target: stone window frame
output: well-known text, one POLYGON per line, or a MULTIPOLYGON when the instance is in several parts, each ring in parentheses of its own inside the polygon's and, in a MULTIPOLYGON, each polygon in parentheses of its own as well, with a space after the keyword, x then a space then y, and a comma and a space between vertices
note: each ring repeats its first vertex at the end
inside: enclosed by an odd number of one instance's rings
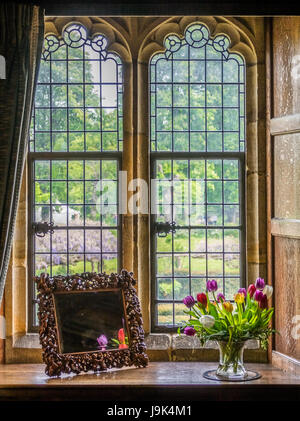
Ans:
MULTIPOLYGON (((214 17, 210 16, 136 17, 103 18, 102 17, 45 17, 45 34, 54 34, 59 37, 64 27, 71 22, 82 23, 87 29, 89 34, 102 33, 108 40, 108 50, 119 55, 123 63, 124 85, 124 116, 123 120, 124 140, 122 170, 127 171, 127 183, 136 178, 143 178, 148 183, 150 179, 150 156, 148 108, 148 75, 149 61, 152 55, 164 50, 163 42, 165 37, 173 32, 182 37, 187 26, 194 22, 204 23, 209 29, 212 36, 220 33, 228 36, 231 41, 229 51, 244 55, 246 66, 246 231, 246 272, 247 282, 251 283, 258 276, 265 277, 267 269, 266 262, 266 179, 265 152, 266 148, 265 73, 265 46, 264 17, 214 17)), ((22 184, 13 245, 5 292, 6 341, 5 350, 7 363, 41 362, 41 355, 38 334, 28 332, 27 325, 28 310, 27 235, 27 196, 28 189, 27 172, 25 167, 22 184)), ((151 302, 150 215, 146 214, 131 215, 130 213, 123 215, 122 228, 122 266, 134 272, 135 277, 138 281, 137 289, 142 309, 149 353, 152 358, 173 359, 183 351, 198 349, 192 339, 178 338, 176 334, 151 334, 151 302)), ((201 358, 209 358, 209 350, 214 349, 211 343, 205 348, 199 350, 201 358)), ((249 348, 257 348, 257 343, 250 343, 249 348)), ((128 192, 128 199, 134 192, 128 192)))

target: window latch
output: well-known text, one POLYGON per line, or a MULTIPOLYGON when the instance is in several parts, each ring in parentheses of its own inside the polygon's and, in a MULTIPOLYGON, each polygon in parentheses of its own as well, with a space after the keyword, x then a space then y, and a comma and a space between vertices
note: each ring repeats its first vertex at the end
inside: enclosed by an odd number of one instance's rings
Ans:
POLYGON ((45 237, 46 234, 49 233, 53 234, 54 232, 54 226, 53 222, 47 223, 49 222, 34 222, 32 225, 33 230, 36 236, 39 237, 45 237))
POLYGON ((176 222, 174 221, 170 222, 160 222, 155 224, 155 232, 157 232, 159 238, 160 237, 166 237, 170 232, 175 233, 176 231, 176 222))

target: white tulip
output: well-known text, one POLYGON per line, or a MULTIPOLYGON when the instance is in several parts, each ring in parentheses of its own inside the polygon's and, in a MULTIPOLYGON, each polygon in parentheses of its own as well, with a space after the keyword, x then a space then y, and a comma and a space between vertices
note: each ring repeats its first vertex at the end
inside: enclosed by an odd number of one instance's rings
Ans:
POLYGON ((200 323, 206 328, 212 328, 215 323, 215 318, 213 316, 209 315, 202 315, 200 319, 200 323))
POLYGON ((272 296, 273 291, 273 287, 269 285, 266 285, 263 290, 263 294, 265 294, 266 295, 268 299, 272 296))

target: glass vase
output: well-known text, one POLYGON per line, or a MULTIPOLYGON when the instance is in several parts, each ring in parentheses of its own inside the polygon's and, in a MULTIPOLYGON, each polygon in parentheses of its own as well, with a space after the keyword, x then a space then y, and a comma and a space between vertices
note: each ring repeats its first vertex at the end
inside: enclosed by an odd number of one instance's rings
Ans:
POLYGON ((244 366, 243 359, 243 354, 245 345, 245 341, 236 342, 232 341, 218 341, 219 351, 219 365, 216 371, 217 376, 226 380, 244 380, 247 376, 247 371, 244 366))

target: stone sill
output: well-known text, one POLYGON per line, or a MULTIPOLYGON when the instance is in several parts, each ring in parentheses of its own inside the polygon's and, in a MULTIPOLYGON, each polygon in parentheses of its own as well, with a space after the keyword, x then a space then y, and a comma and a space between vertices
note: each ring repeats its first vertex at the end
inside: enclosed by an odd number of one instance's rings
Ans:
MULTIPOLYGON (((190 337, 185 335, 171 334, 158 333, 156 334, 148 334, 145 339, 146 345, 148 350, 155 351, 187 349, 191 350, 198 349, 219 349, 215 341, 209 341, 202 347, 198 338, 196 337, 190 337)), ((13 344, 13 348, 21 348, 42 349, 39 340, 39 333, 28 333, 24 335, 18 335, 14 337, 13 344)), ((246 344, 246 349, 258 349, 260 348, 258 340, 248 340, 246 344)))
MULTIPOLYGON (((184 349, 191 350, 218 349, 218 347, 215 341, 208 341, 202 348, 198 337, 193 337, 184 335, 180 335, 176 333, 172 334, 159 333, 157 334, 148 334, 145 339, 147 350, 151 351, 182 350, 184 349)), ((258 350, 260 347, 259 340, 247 340, 245 348, 248 349, 258 350)))
MULTIPOLYGON (((176 333, 151 333, 145 337, 146 346, 149 351, 160 351, 182 349, 219 349, 215 341, 209 341, 202 347, 198 338, 194 336, 179 335, 176 333)), ((14 337, 13 344, 13 348, 22 348, 41 349, 41 347, 38 333, 28 333, 24 335, 18 335, 14 337)), ((259 349, 259 341, 252 339, 246 342, 246 349, 259 349)))
MULTIPOLYGON (((146 336, 145 340, 147 347, 147 353, 151 362, 157 361, 162 362, 175 361, 179 362, 196 361, 208 362, 211 361, 218 361, 219 353, 216 343, 212 341, 207 343, 204 347, 201 347, 199 340, 193 337, 188 337, 184 335, 172 334, 159 333, 155 334, 150 334, 146 336)), ((42 352, 38 333, 28 333, 26 334, 19 334, 12 337, 7 337, 7 344, 6 363, 42 363, 42 352)), ((260 349, 258 341, 248 341, 244 355, 245 362, 264 363, 268 362, 267 352, 260 349)))
POLYGON ((39 334, 37 333, 27 333, 23 335, 14 335, 13 340, 13 348, 36 349, 41 349, 41 346, 39 340, 39 334))

